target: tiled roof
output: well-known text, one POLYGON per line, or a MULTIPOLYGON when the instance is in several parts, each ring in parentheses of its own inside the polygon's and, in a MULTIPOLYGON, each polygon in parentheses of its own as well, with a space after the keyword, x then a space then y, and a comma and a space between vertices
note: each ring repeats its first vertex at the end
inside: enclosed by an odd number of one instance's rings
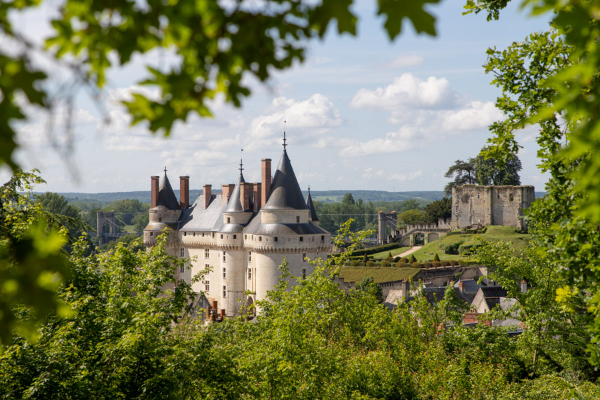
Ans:
POLYGON ((179 204, 171 186, 165 171, 165 173, 159 189, 158 197, 157 202, 157 206, 164 206, 170 210, 175 210, 180 208, 179 204))
POLYGON ((263 208, 267 210, 278 209, 308 209, 292 167, 291 163, 286 151, 284 151, 272 181, 269 197, 263 208))

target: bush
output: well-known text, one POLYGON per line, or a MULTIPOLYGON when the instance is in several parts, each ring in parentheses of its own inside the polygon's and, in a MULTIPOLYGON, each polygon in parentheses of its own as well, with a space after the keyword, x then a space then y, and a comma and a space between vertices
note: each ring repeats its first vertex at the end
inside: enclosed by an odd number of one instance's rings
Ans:
POLYGON ((403 261, 398 261, 396 265, 399 268, 407 268, 407 264, 403 261))
POLYGON ((399 243, 390 243, 392 244, 387 244, 374 247, 366 249, 353 251, 352 255, 354 256, 358 256, 369 255, 388 250, 396 249, 401 247, 399 243))
POLYGON ((413 253, 410 257, 409 262, 410 263, 414 263, 418 261, 416 259, 413 253))
POLYGON ((459 265, 459 261, 455 260, 451 260, 450 262, 452 266, 456 266, 459 265))
POLYGON ((366 266, 369 267, 374 267, 375 265, 376 264, 372 261, 367 261, 366 266))
POLYGON ((442 267, 443 266, 445 267, 451 265, 449 261, 444 260, 440 262, 442 267))
POLYGON ((458 241, 458 242, 450 244, 447 245, 443 247, 443 250, 445 254, 451 254, 458 255, 459 253, 459 247, 465 242, 463 241, 458 241))
POLYGON ((388 258, 393 258, 391 251, 390 253, 389 251, 387 259, 388 258))
POLYGON ((421 268, 422 266, 422 264, 420 262, 416 261, 412 263, 412 266, 416 268, 421 268))
POLYGON ((432 264, 433 267, 437 267, 436 268, 441 266, 441 263, 438 261, 433 261, 432 264))
POLYGON ((395 257, 393 260, 394 263, 397 263, 402 260, 401 259, 400 257, 395 257))
POLYGON ((432 267, 432 263, 428 262, 425 262, 423 265, 424 268, 430 268, 432 267))
POLYGON ((385 261, 390 262, 390 263, 394 261, 395 260, 391 257, 387 257, 385 261))
POLYGON ((381 264, 382 267, 389 267, 387 268, 391 267, 391 263, 388 261, 383 261, 381 264))
POLYGON ((468 244, 466 245, 461 245, 458 250, 458 252, 462 255, 469 255, 474 254, 481 245, 479 244, 468 244))
POLYGON ((440 260, 440 259, 437 253, 435 253, 435 255, 433 259, 434 262, 439 262, 440 260))
POLYGON ((466 234, 476 234, 477 232, 477 230, 475 229, 467 229, 466 232, 466 234))
POLYGON ((351 266, 355 267, 359 266, 360 262, 357 260, 352 260, 350 263, 351 266))
POLYGON ((368 258, 367 254, 364 254, 363 258, 362 262, 363 260, 363 263, 367 263, 368 259, 368 258))

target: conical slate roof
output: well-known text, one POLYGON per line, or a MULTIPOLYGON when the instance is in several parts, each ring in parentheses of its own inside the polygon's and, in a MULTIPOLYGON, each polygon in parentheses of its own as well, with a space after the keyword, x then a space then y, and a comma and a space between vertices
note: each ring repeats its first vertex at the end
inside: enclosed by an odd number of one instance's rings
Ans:
POLYGON ((229 200, 225 209, 224 212, 244 212, 244 210, 240 198, 241 184, 245 182, 242 172, 240 174, 239 180, 230 196, 229 200))
POLYGON ((310 187, 308 190, 308 195, 306 200, 306 204, 307 206, 310 211, 310 217, 313 222, 315 222, 319 221, 310 192, 310 187))
POLYGON ((272 182, 269 197, 263 209, 307 209, 307 206, 295 175, 286 151, 284 150, 272 182))
POLYGON ((159 189, 158 197, 157 202, 157 206, 161 205, 165 207, 170 210, 175 210, 180 208, 179 204, 171 186, 165 171, 165 173, 159 189))

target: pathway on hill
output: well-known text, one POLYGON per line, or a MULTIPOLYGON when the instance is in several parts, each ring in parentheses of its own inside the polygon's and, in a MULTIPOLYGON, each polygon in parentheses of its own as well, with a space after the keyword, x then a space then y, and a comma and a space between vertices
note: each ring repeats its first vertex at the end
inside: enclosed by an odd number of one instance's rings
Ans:
POLYGON ((404 257, 413 253, 422 248, 424 246, 415 246, 408 250, 400 254, 396 255, 396 257, 404 257))

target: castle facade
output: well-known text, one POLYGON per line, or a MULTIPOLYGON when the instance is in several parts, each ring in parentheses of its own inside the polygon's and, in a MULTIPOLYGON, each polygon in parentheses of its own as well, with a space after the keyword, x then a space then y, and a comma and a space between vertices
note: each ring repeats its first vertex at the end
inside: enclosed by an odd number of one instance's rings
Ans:
POLYGON ((191 283, 194 276, 205 269, 210 270, 201 281, 191 284, 195 290, 204 292, 207 301, 227 316, 238 316, 242 305, 248 306, 259 300, 265 299, 267 294, 279 281, 281 274, 279 268, 285 256, 290 274, 300 277, 306 277, 315 270, 308 260, 326 257, 331 248, 331 234, 319 226, 316 212, 309 192, 306 200, 303 196, 284 145, 284 150, 275 173, 271 180, 271 159, 262 159, 260 183, 245 183, 240 162, 240 175, 236 184, 223 184, 221 194, 212 194, 212 185, 204 185, 202 194, 193 203, 189 203, 189 176, 180 176, 180 201, 176 198, 166 173, 161 182, 159 176, 151 176, 151 205, 148 225, 144 230, 144 244, 148 247, 154 246, 158 235, 165 231, 169 234, 168 250, 171 255, 189 260, 190 267, 177 271, 177 279, 191 283))

